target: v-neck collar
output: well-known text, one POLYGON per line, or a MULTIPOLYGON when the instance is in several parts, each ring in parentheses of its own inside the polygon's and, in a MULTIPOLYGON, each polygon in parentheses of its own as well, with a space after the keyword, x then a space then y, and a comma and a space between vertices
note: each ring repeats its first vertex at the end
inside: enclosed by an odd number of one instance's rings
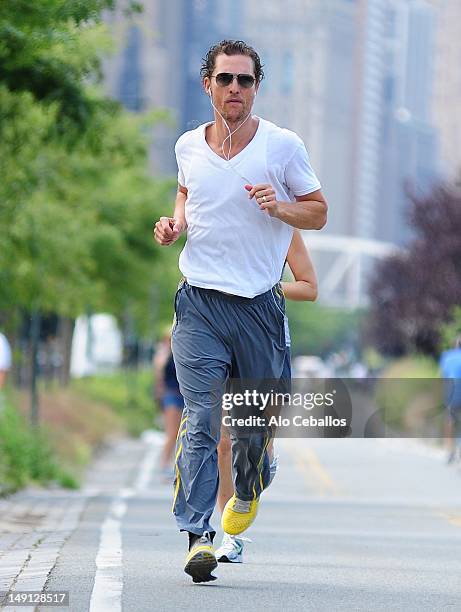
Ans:
MULTIPOLYGON (((257 142, 261 135, 263 130, 262 126, 263 120, 255 114, 254 117, 258 119, 258 123, 256 131, 252 138, 246 146, 238 153, 234 156, 230 158, 230 162, 234 163, 237 162, 247 154, 249 150, 254 147, 255 143, 257 142)), ((213 121, 207 123, 202 126, 202 133, 201 135, 203 144, 208 152, 208 154, 212 159, 220 161, 225 164, 227 164, 229 160, 226 159, 217 154, 210 146, 206 140, 206 128, 214 123, 213 121)))

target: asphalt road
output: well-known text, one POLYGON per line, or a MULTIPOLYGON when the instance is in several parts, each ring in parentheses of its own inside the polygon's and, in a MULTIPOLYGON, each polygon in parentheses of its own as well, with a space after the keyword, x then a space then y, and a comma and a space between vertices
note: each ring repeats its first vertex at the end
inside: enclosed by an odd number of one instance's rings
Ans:
MULTIPOLYGON (((37 610, 114 611, 243 610, 387 611, 461 610, 461 474, 457 467, 445 466, 442 453, 426 448, 415 441, 357 439, 335 440, 283 439, 276 442, 281 466, 273 484, 263 495, 257 520, 246 534, 253 541, 247 544, 242 565, 220 564, 216 571, 218 581, 195 586, 183 571, 187 537, 177 532, 171 513, 171 486, 161 483, 154 469, 159 441, 158 434, 141 441, 121 441, 98 459, 88 476, 85 491, 89 497, 76 528, 61 549, 46 583, 46 590, 70 590, 70 608, 41 607, 37 610)), ((219 516, 214 523, 220 537, 219 516)))

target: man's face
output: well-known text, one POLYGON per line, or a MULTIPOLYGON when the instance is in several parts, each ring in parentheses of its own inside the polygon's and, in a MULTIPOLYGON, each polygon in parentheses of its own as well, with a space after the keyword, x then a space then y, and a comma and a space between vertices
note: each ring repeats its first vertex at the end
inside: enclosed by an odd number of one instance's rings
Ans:
MULTIPOLYGON (((255 83, 251 88, 245 88, 240 86, 236 78, 227 86, 222 87, 218 85, 215 78, 204 77, 204 85, 206 89, 211 89, 213 103, 227 121, 232 123, 241 121, 250 113, 253 105, 255 95, 259 85, 255 83)), ((230 56, 221 54, 216 57, 215 67, 212 73, 213 77, 220 73, 243 74, 249 74, 255 77, 254 66, 252 58, 244 55, 234 55, 230 56)))

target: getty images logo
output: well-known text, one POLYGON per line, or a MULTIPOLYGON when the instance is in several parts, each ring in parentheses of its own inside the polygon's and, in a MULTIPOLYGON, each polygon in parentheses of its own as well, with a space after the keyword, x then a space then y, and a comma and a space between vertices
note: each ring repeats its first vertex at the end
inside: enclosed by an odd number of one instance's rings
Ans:
POLYGON ((255 408, 262 411, 271 406, 289 405, 295 407, 302 407, 306 410, 312 410, 315 408, 328 408, 334 405, 335 388, 332 391, 324 393, 319 392, 299 393, 283 393, 271 391, 267 393, 259 392, 255 390, 246 390, 240 393, 225 393, 222 397, 222 408, 225 410, 230 410, 237 407, 255 408))

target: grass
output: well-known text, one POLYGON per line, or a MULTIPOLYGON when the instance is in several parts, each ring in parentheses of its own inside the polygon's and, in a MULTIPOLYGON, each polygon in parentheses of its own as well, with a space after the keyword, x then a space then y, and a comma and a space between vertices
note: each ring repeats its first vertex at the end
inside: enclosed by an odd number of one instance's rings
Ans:
POLYGON ((10 493, 31 483, 40 484, 46 484, 55 483, 68 488, 78 488, 78 482, 74 476, 59 464, 46 433, 42 428, 35 430, 31 428, 23 417, 14 407, 7 403, 0 416, 0 493, 10 493))
POLYGON ((387 366, 382 373, 377 386, 375 399, 387 424, 401 432, 414 435, 440 435, 443 407, 441 403, 442 389, 436 362, 428 357, 417 355, 413 355, 396 360, 387 366))
POLYGON ((6 408, 0 416, 0 493, 11 492, 30 484, 45 485, 53 483, 66 487, 77 488, 94 452, 111 438, 128 434, 135 437, 147 428, 153 428, 156 410, 152 392, 152 370, 141 370, 73 380, 67 388, 40 385, 39 402, 39 415, 40 427, 37 431, 30 427, 28 418, 30 398, 28 392, 9 390, 7 394, 6 408))
POLYGON ((137 436, 146 429, 154 427, 157 410, 153 398, 153 375, 151 369, 134 370, 73 380, 70 388, 92 401, 101 402, 111 407, 122 420, 127 431, 130 435, 137 436))

